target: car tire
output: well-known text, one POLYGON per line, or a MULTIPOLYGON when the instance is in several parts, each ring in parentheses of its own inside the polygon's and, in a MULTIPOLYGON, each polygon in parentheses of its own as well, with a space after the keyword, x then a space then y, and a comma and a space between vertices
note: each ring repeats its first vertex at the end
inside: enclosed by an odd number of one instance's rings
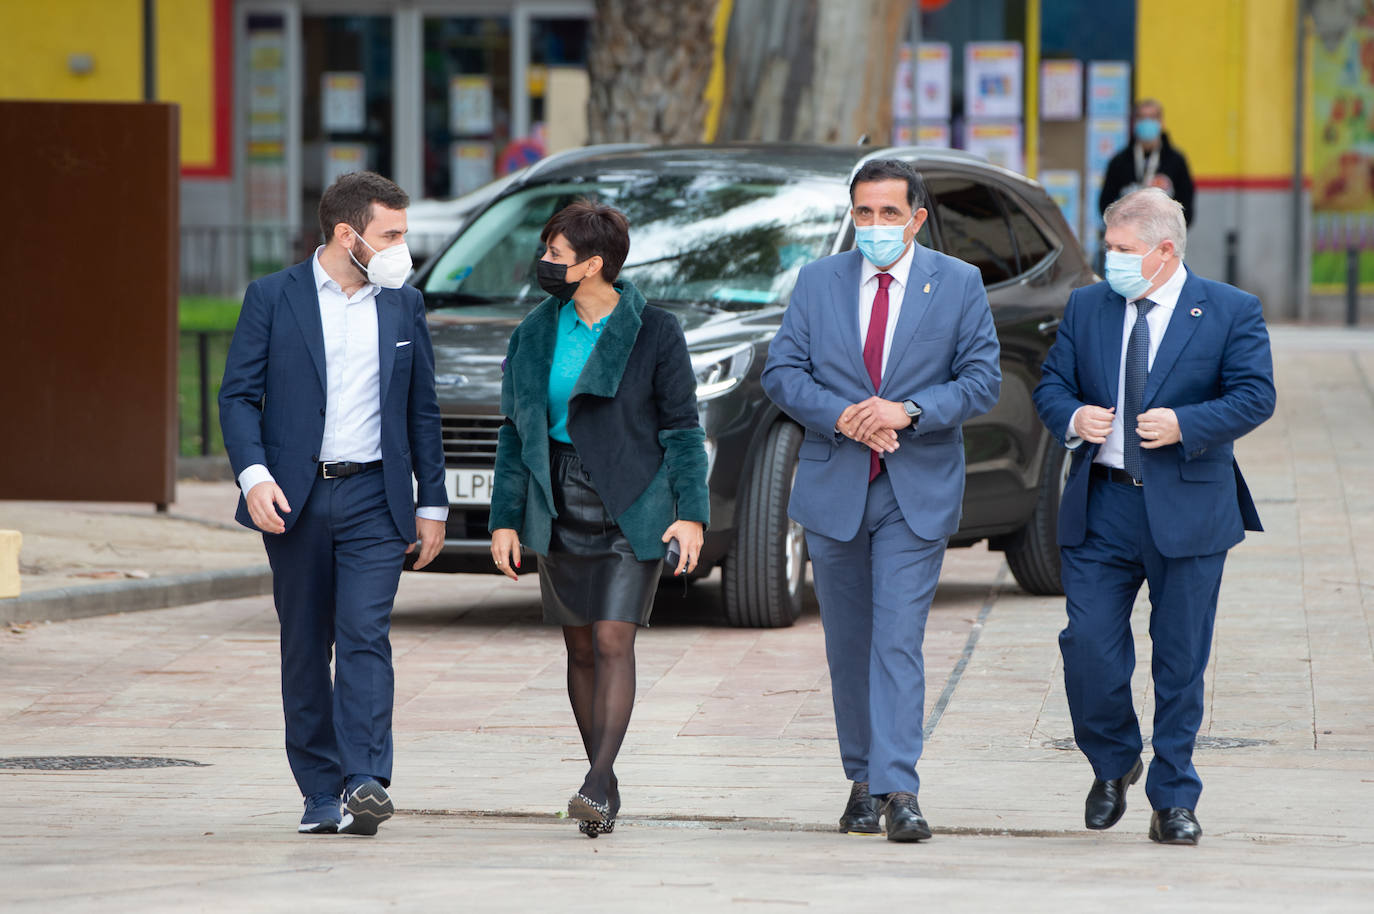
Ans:
POLYGON ((788 505, 803 434, 801 428, 789 421, 779 421, 769 430, 764 447, 758 452, 738 508, 735 540, 723 563, 724 612, 728 623, 737 627, 774 628, 791 626, 801 614, 807 557, 803 528, 788 518, 788 505))
POLYGON ((1005 548, 1005 557, 1015 579, 1022 589, 1033 595, 1062 595, 1060 554, 1057 539, 1059 510, 1072 452, 1051 438, 1047 442, 1042 462, 1035 509, 1026 525, 1012 536, 1005 548))

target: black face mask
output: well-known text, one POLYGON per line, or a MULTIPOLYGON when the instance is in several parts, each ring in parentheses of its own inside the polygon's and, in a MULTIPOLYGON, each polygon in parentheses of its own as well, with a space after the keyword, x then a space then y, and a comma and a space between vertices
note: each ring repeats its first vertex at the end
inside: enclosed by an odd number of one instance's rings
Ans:
POLYGON ((555 263, 540 259, 537 263, 537 279, 540 287, 550 295, 561 301, 570 301, 581 282, 568 282, 566 276, 568 265, 555 263))

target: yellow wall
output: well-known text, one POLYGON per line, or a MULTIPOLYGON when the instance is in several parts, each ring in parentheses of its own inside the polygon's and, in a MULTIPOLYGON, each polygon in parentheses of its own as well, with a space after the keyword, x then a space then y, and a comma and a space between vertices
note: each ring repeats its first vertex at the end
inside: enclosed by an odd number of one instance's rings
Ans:
POLYGON ((1187 155, 1193 175, 1206 179, 1276 179, 1291 176, 1295 72, 1294 40, 1296 0, 1140 0, 1137 5, 1137 96, 1158 98, 1165 107, 1165 124, 1172 141, 1187 155))
MULTIPOLYGON (((6 15, 4 53, 0 53, 0 98, 56 100, 113 101, 142 100, 142 0, 53 0, 24 6, 21 12, 6 15), (70 72, 67 58, 74 53, 89 54, 95 63, 91 74, 80 76, 70 72)), ((158 99, 180 104, 182 165, 192 167, 214 164, 214 0, 165 0, 157 4, 157 71, 158 99)))

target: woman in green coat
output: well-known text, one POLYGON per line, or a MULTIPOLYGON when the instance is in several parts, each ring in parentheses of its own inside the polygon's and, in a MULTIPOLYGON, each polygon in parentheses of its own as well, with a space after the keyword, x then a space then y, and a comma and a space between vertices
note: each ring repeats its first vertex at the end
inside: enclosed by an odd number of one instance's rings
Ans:
POLYGON ((569 813, 589 837, 612 831, 620 806, 619 783, 612 768, 629 724, 635 691, 634 640, 638 626, 647 625, 669 542, 677 541, 676 575, 695 569, 710 511, 704 438, 696 407, 694 375, 681 326, 669 312, 648 305, 632 283, 616 280, 629 250, 628 222, 620 211, 582 199, 554 215, 540 235, 547 249, 537 266, 540 285, 550 295, 526 317, 511 337, 503 380, 502 413, 491 508, 492 556, 497 567, 514 579, 523 547, 537 554, 545 622, 561 625, 568 653, 568 694, 590 764, 585 779, 569 802, 569 813))

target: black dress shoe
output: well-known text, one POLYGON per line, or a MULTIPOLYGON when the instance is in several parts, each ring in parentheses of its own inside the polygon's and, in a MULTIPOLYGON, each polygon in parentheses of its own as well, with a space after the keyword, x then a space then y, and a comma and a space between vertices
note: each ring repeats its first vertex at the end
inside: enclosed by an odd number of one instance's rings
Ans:
POLYGON ((1130 771, 1121 778, 1105 781, 1096 778, 1086 798, 1085 809, 1085 824, 1088 829, 1099 830, 1110 828, 1118 822, 1126 810, 1126 789, 1138 780, 1143 770, 1143 764, 1138 758, 1130 771))
POLYGON ((844 812, 839 821, 839 830, 844 833, 863 835, 875 835, 882 834, 877 800, 870 795, 867 782, 853 782, 851 793, 844 812))
POLYGON ((1151 819, 1149 834, 1150 840, 1163 844, 1188 845, 1197 845, 1202 834, 1202 830, 1193 810, 1181 807, 1174 807, 1161 810, 1155 810, 1151 819))
POLYGON ((922 815, 915 795, 907 792, 894 792, 886 795, 881 807, 881 814, 886 817, 886 833, 888 841, 901 842, 914 842, 931 838, 932 834, 930 827, 922 815))

